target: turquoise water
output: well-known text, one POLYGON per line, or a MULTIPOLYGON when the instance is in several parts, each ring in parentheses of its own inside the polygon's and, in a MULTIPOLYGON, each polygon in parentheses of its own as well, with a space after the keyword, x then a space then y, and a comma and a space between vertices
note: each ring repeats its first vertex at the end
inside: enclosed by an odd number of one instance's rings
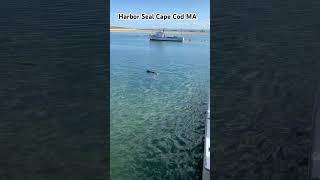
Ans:
POLYGON ((139 33, 111 33, 111 56, 110 82, 111 90, 111 162, 111 180, 160 179, 200 179, 202 167, 205 113, 207 106, 210 73, 209 42, 209 35, 185 35, 185 39, 192 38, 191 42, 187 41, 183 43, 171 42, 155 42, 149 41, 147 34, 139 33), (146 68, 159 72, 158 77, 146 73, 146 68))

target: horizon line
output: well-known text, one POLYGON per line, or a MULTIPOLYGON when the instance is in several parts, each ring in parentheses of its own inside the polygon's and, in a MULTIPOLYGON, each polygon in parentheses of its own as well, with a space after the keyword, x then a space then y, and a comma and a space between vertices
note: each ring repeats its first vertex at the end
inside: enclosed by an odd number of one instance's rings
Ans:
POLYGON ((117 28, 132 29, 148 30, 153 29, 167 29, 171 30, 169 29, 174 30, 210 30, 210 28, 153 28, 149 27, 143 28, 139 27, 141 28, 135 27, 128 27, 122 26, 110 25, 109 28, 113 28, 111 27, 117 28))

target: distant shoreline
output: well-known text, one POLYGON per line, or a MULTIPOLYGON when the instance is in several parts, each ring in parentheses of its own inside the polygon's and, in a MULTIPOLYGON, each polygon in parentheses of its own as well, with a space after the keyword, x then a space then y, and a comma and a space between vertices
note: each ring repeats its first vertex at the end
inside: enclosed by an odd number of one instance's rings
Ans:
MULTIPOLYGON (((125 33, 131 32, 148 33, 152 33, 156 31, 157 30, 147 29, 138 29, 130 28, 116 27, 112 27, 112 25, 110 28, 110 32, 127 32, 125 33)), ((177 30, 166 30, 164 31, 168 34, 209 34, 209 32, 207 31, 202 32, 199 30, 190 31, 182 30, 183 31, 177 30)))

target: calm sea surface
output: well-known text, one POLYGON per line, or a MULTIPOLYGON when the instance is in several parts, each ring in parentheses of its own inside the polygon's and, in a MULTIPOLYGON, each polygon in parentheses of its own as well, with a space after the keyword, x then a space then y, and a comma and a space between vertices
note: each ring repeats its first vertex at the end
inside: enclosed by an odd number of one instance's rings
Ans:
POLYGON ((310 156, 312 141, 312 117, 316 83, 319 79, 320 35, 320 24, 319 17, 320 1, 312 1, 286 0, 282 1, 274 0, 244 0, 242 1, 216 1, 212 11, 214 15, 213 26, 215 38, 213 43, 212 64, 214 68, 212 81, 215 82, 211 85, 214 96, 212 116, 213 129, 214 162, 215 172, 213 176, 215 180, 308 180, 310 156))
POLYGON ((186 35, 185 38, 192 38, 191 42, 178 43, 174 42, 150 42, 146 33, 111 33, 110 58, 111 114, 111 122, 110 126, 111 134, 111 180, 126 179, 198 179, 201 174, 202 166, 205 113, 207 105, 209 86, 209 67, 210 63, 209 56, 209 35, 186 35), (158 72, 159 76, 153 76, 145 72, 147 68, 158 72))
POLYGON ((69 0, 45 1, 30 0, 32 1, 2 0, 0 8, 0 65, 0 150, 0 179, 18 180, 23 179, 41 180, 42 179, 51 180, 66 179, 70 180, 99 179, 105 179, 106 174, 107 154, 106 134, 107 130, 106 98, 107 90, 105 69, 107 56, 107 45, 106 2, 102 1, 69 0))

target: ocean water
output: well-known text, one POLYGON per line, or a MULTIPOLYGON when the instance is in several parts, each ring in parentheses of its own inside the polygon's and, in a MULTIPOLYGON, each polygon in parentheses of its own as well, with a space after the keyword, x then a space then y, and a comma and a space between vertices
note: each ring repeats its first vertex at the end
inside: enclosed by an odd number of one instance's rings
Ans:
POLYGON ((0 128, 0 179, 8 179, 12 180, 29 179, 36 180, 45 179, 49 180, 66 179, 70 180, 77 179, 104 179, 107 173, 106 167, 107 161, 107 144, 105 143, 107 128, 106 108, 107 104, 106 96, 107 92, 105 67, 108 54, 106 49, 107 45, 106 2, 100 1, 69 0, 45 1, 32 1, 2 0, 0 10, 0 57, 1 61, 0 70, 0 128))
POLYGON ((212 58, 213 75, 211 87, 214 95, 212 118, 213 128, 214 164, 215 169, 213 179, 221 180, 307 180, 309 175, 310 154, 312 146, 312 118, 314 101, 316 90, 316 84, 319 79, 320 35, 320 24, 319 17, 320 1, 313 1, 307 2, 296 0, 286 1, 270 0, 266 1, 260 0, 253 1, 249 0, 241 1, 216 1, 212 12, 215 18, 211 24, 214 28, 214 38, 212 58))
POLYGON ((205 114, 209 92, 210 57, 209 53, 209 35, 184 35, 187 40, 191 37, 191 42, 187 41, 183 43, 171 42, 157 42, 149 41, 147 34, 139 33, 111 33, 110 38, 110 109, 111 117, 110 128, 111 132, 110 137, 110 167, 112 180, 133 179, 199 179, 201 175, 203 158, 203 145, 205 114), (145 72, 147 68, 160 73, 156 77, 145 72))

